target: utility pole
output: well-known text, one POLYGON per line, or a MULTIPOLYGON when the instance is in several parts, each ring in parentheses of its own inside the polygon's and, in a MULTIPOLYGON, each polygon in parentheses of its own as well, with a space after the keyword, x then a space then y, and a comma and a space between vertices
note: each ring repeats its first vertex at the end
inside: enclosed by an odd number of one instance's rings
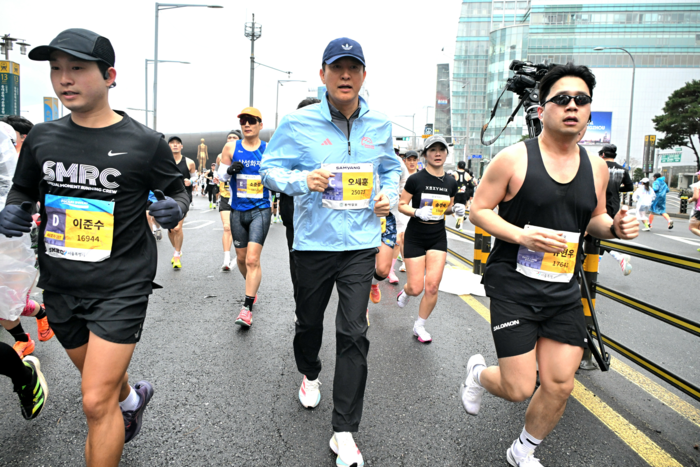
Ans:
POLYGON ((260 24, 256 25, 254 14, 252 14, 252 22, 245 23, 244 36, 250 38, 251 44, 250 71, 250 89, 249 106, 252 107, 254 99, 254 68, 255 64, 254 47, 254 42, 261 37, 261 31, 262 27, 260 24))

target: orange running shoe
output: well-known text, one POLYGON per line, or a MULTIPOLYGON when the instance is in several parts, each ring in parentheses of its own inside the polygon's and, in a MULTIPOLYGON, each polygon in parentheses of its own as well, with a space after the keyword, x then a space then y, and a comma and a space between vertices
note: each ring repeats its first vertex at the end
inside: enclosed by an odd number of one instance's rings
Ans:
MULTIPOLYGON (((45 342, 49 340, 54 336, 54 332, 51 328, 48 322, 48 318, 46 316, 42 319, 37 319, 37 323, 38 335, 40 341, 45 342)), ((42 309, 45 306, 42 304, 42 309)))
POLYGON ((27 342, 18 341, 13 345, 13 349, 16 351, 20 358, 23 358, 33 352, 35 348, 35 342, 33 341, 28 333, 26 333, 28 340, 27 342))
POLYGON ((370 297, 371 301, 376 304, 380 302, 381 298, 381 292, 379 289, 378 284, 372 284, 371 286, 370 297))

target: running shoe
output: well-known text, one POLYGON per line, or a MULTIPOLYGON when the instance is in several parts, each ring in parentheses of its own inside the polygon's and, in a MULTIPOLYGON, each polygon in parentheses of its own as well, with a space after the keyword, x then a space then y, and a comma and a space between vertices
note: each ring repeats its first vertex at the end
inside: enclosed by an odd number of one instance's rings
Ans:
POLYGON ((243 307, 240 312, 235 322, 235 323, 244 327, 249 328, 252 324, 252 313, 247 307, 243 307))
POLYGON ((158 241, 162 240, 162 231, 160 228, 153 231, 153 232, 156 239, 158 241))
POLYGON ((381 298, 381 292, 379 289, 378 284, 372 284, 371 286, 370 297, 371 301, 376 304, 380 302, 381 298))
POLYGON ((13 345, 13 349, 16 351, 20 358, 23 358, 28 355, 32 353, 35 349, 35 342, 31 338, 29 333, 26 333, 28 340, 27 342, 18 341, 13 345))
POLYGON ((482 355, 477 354, 470 357, 467 366, 467 375, 465 383, 462 384, 460 388, 460 397, 465 410, 469 415, 477 415, 479 411, 484 390, 483 386, 478 381, 474 372, 475 367, 481 365, 486 367, 485 361, 482 355))
POLYGON ((404 260, 401 254, 399 254, 397 258, 397 261, 403 262, 404 260))
POLYGON ((406 271, 406 266, 404 261, 400 267, 399 271, 405 273, 406 271))
POLYGON ((366 316, 368 327, 370 326, 370 322, 369 318, 368 307, 366 311, 366 316))
POLYGON ((305 408, 312 409, 319 405, 321 398, 320 388, 321 383, 318 378, 315 380, 310 380, 305 376, 304 376, 298 395, 300 402, 305 408))
POLYGON ((352 433, 348 432, 335 432, 329 443, 331 450, 337 455, 336 464, 337 467, 348 467, 352 466, 357 467, 363 467, 364 463, 362 455, 353 438, 352 433))
POLYGON ((224 262, 221 267, 221 271, 224 272, 229 272, 231 271, 230 262, 228 263, 224 261, 224 262))
POLYGON ((526 457, 522 458, 516 455, 513 446, 519 440, 515 440, 513 444, 507 451, 507 460, 510 465, 514 467, 543 467, 537 458, 534 457, 534 451, 529 451, 526 457))
POLYGON ((181 264, 180 257, 178 256, 173 256, 172 260, 171 258, 171 263, 173 267, 173 269, 177 270, 181 269, 182 265, 181 264))
POLYGON ((151 384, 146 381, 140 381, 132 388, 139 394, 139 406, 133 411, 122 411, 125 428, 125 443, 127 443, 134 439, 139 434, 142 424, 143 418, 143 414, 147 405, 154 394, 154 390, 151 384))
POLYGON ((672 220, 671 219, 668 223, 668 230, 673 229, 674 225, 674 221, 672 220))
POLYGON ((416 336, 419 342, 424 343, 428 343, 432 342, 432 339, 430 334, 425 330, 424 326, 419 326, 414 324, 413 331, 414 336, 416 336))
MULTIPOLYGON (((37 319, 37 325, 38 337, 41 342, 45 342, 49 340, 54 336, 54 332, 51 328, 48 322, 48 318, 46 316, 41 319, 37 319)), ((42 303, 42 309, 46 309, 42 303)))
POLYGON ((622 255, 622 258, 620 262, 620 265, 624 275, 627 276, 632 273, 632 266, 630 263, 631 257, 628 255, 622 255))
POLYGON ((213 209, 213 205, 210 201, 209 205, 209 209, 213 209))
POLYGON ((23 359, 23 364, 32 370, 32 376, 30 384, 14 389, 18 394, 20 400, 22 415, 27 420, 32 420, 39 416, 46 403, 49 393, 49 389, 43 374, 40 368, 40 362, 36 357, 28 356, 23 359))
POLYGON ((393 269, 391 269, 389 275, 388 274, 388 279, 390 284, 398 284, 399 282, 399 280, 395 273, 393 269))
POLYGON ((643 226, 642 231, 649 231, 651 230, 651 226, 646 222, 643 223, 644 227, 643 226))
POLYGON ((408 304, 410 300, 410 296, 407 295, 403 289, 402 289, 397 296, 397 303, 399 307, 403 308, 408 304))

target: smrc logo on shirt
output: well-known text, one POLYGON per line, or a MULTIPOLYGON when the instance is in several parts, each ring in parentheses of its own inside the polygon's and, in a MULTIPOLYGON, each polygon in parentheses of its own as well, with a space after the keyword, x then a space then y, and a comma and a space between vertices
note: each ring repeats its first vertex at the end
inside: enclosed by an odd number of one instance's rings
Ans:
POLYGON ((371 139, 372 138, 367 137, 363 137, 361 141, 361 144, 364 148, 369 149, 375 149, 375 148, 371 139))

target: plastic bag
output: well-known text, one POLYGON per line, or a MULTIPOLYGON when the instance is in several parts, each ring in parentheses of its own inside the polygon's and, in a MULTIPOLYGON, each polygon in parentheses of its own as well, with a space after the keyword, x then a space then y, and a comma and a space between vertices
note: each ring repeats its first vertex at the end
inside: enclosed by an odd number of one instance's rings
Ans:
POLYGON ((36 256, 31 248, 29 233, 19 237, 8 238, 0 234, 0 318, 11 321, 17 319, 21 314, 26 304, 27 296, 35 282, 38 272, 34 265, 36 256))
POLYGON ((14 135, 14 130, 4 122, 0 122, 0 211, 4 208, 7 195, 11 187, 18 157, 12 139, 7 135, 10 130, 14 135))

